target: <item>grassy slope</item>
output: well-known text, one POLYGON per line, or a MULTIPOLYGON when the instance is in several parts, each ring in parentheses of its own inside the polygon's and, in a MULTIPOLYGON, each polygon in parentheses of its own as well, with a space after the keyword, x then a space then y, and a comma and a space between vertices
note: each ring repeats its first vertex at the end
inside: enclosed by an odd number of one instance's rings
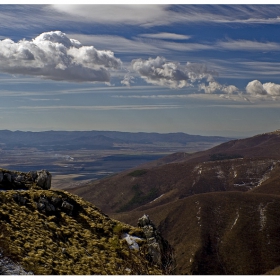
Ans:
POLYGON ((157 267, 150 265, 144 256, 146 248, 144 243, 141 250, 137 253, 131 252, 125 241, 121 239, 122 232, 143 236, 143 232, 137 228, 127 225, 111 219, 105 215, 97 208, 91 204, 76 196, 63 191, 50 190, 46 191, 40 190, 31 190, 27 191, 12 191, 0 192, 0 245, 5 255, 18 262, 28 271, 32 271, 35 274, 65 274, 69 275, 100 274, 161 274, 161 272, 157 267), (51 215, 48 215, 38 211, 36 203, 41 196, 49 198, 54 196, 64 198, 74 205, 73 215, 69 215, 63 212, 58 210, 51 215), (17 203, 13 197, 17 193, 29 200, 24 207, 17 203), (132 271, 128 272, 127 267, 132 271))

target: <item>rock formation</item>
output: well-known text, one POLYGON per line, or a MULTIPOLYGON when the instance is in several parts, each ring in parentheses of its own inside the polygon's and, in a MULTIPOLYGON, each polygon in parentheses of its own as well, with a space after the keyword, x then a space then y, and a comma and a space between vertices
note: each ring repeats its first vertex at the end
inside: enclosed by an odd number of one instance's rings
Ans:
POLYGON ((138 225, 143 231, 147 240, 148 248, 148 253, 150 257, 152 262, 160 266, 165 274, 170 274, 170 272, 174 270, 175 265, 174 252, 173 248, 169 245, 167 241, 163 239, 163 238, 158 231, 156 227, 150 219, 148 215, 144 214, 138 221, 138 225))
POLYGON ((45 170, 35 171, 30 171, 26 173, 22 172, 5 170, 4 169, 0 169, 0 190, 13 190, 11 189, 17 190, 40 189, 47 190, 51 188, 51 177, 52 177, 49 171, 45 170))

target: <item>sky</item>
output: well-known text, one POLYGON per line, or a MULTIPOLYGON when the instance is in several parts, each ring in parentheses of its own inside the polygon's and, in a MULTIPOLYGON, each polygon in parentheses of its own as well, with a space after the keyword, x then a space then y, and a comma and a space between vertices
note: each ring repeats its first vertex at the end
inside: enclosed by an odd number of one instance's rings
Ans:
POLYGON ((248 137, 257 134, 280 129, 280 5, 266 4, 201 4, 197 5, 183 4, 106 5, 96 4, 57 4, 0 4, 0 129, 31 131, 64 130, 102 130, 136 132, 157 132, 161 133, 182 132, 190 134, 248 137))

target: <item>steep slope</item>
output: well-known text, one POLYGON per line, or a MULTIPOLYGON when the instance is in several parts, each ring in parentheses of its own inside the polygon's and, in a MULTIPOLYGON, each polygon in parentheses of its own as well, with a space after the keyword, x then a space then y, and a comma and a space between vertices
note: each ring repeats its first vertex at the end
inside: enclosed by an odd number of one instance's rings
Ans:
POLYGON ((251 190, 262 185, 274 169, 280 171, 280 164, 277 160, 271 159, 240 159, 195 163, 176 163, 168 164, 150 169, 139 169, 132 171, 123 172, 117 175, 102 180, 89 183, 87 185, 69 190, 70 191, 90 201, 108 213, 132 210, 139 207, 146 209, 173 201, 195 194, 222 191, 246 191, 251 190))
POLYGON ((280 265, 280 240, 279 231, 280 196, 237 192, 217 193, 199 194, 150 209, 143 211, 136 210, 126 213, 115 214, 114 217, 132 224, 135 217, 145 213, 150 215, 155 223, 159 225, 159 229, 174 247, 177 265, 175 273, 179 274, 222 275, 255 275, 264 274, 280 265))
POLYGON ((148 213, 164 236, 175 249, 175 254, 177 265, 175 273, 180 274, 266 274, 278 274, 280 265, 280 249, 279 224, 278 220, 280 215, 280 131, 275 131, 246 139, 230 141, 208 150, 192 154, 178 153, 149 164, 117 174, 99 181, 91 182, 84 186, 70 190, 96 204, 113 217, 125 222, 135 224, 135 218, 148 213))
POLYGON ((74 275, 97 274, 162 274, 161 268, 149 262, 146 258, 147 247, 145 238, 142 230, 111 219, 94 206, 78 197, 63 191, 47 190, 40 190, 18 191, 10 191, 0 192, 0 218, 1 222, 0 231, 0 246, 3 255, 10 258, 20 264, 27 271, 37 274, 55 275, 60 274, 74 275), (138 251, 130 249, 121 235, 125 233, 138 237, 140 247, 138 251))
POLYGON ((148 217, 144 216, 140 219, 139 227, 134 227, 110 218, 90 203, 75 195, 63 191, 51 189, 51 174, 46 170, 25 172, 11 171, 0 168, 0 274, 8 275, 15 274, 37 274, 50 275, 65 274, 69 275, 102 274, 169 274, 173 269, 174 264, 173 250, 168 243, 158 232, 156 228, 150 221, 148 217))
POLYGON ((150 168, 163 165, 169 163, 187 162, 194 163, 219 160, 238 158, 267 158, 280 159, 280 129, 272 132, 260 134, 249 138, 232 140, 221 144, 207 150, 193 153, 192 154, 183 152, 179 153, 175 153, 171 155, 165 157, 158 160, 141 165, 141 168, 150 168))

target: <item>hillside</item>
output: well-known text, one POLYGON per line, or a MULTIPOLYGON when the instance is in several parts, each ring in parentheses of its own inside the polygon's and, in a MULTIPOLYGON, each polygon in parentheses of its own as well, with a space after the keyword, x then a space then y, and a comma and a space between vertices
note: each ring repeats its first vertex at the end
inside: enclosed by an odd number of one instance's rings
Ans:
POLYGON ((225 275, 257 275, 264 274, 280 265, 280 257, 279 253, 280 241, 279 231, 280 201, 280 196, 237 192, 221 192, 196 195, 146 210, 136 210, 126 213, 115 214, 114 217, 133 224, 133 220, 142 213, 146 213, 153 217, 154 222, 159 225, 159 229, 174 247, 177 266, 174 274, 225 275))
POLYGON ((4 170, 0 170, 0 187, 5 190, 0 191, 0 274, 18 274, 13 267, 22 274, 49 275, 85 275, 96 274, 100 275, 133 274, 167 274, 173 260, 167 255, 172 253, 172 249, 152 225, 149 225, 149 237, 154 236, 153 241, 148 240, 146 227, 134 227, 110 218, 95 206, 79 197, 64 191, 50 189, 50 185, 43 184, 50 179, 51 174, 44 172, 33 172, 33 181, 29 173, 4 170), (42 179, 42 173, 48 174, 42 179))
POLYGON ((197 163, 207 161, 212 161, 229 159, 242 158, 269 158, 280 159, 280 149, 279 145, 280 139, 280 129, 272 132, 260 134, 249 138, 241 139, 236 139, 225 142, 212 148, 197 152, 192 153, 180 152, 174 153, 149 163, 142 164, 140 167, 143 168, 151 168, 163 165, 169 163, 177 163, 182 162, 197 163))
POLYGON ((174 247, 177 265, 175 274, 277 274, 280 263, 279 255, 280 243, 278 235, 279 229, 278 224, 280 195, 280 132, 276 131, 245 139, 235 140, 224 143, 208 150, 191 154, 178 153, 98 181, 94 181, 70 191, 94 203, 111 216, 124 222, 134 224, 134 218, 145 213, 150 215, 164 236, 170 243, 174 247))
POLYGON ((133 171, 122 172, 117 175, 100 180, 91 182, 81 187, 71 189, 70 191, 94 203, 104 211, 108 213, 127 211, 135 209, 139 207, 146 209, 150 208, 196 194, 202 193, 226 191, 248 191, 260 186, 270 175, 274 168, 277 175, 280 170, 280 164, 277 160, 271 159, 241 159, 203 162, 198 164, 188 162, 167 164, 162 166, 149 169, 137 169, 133 171))

